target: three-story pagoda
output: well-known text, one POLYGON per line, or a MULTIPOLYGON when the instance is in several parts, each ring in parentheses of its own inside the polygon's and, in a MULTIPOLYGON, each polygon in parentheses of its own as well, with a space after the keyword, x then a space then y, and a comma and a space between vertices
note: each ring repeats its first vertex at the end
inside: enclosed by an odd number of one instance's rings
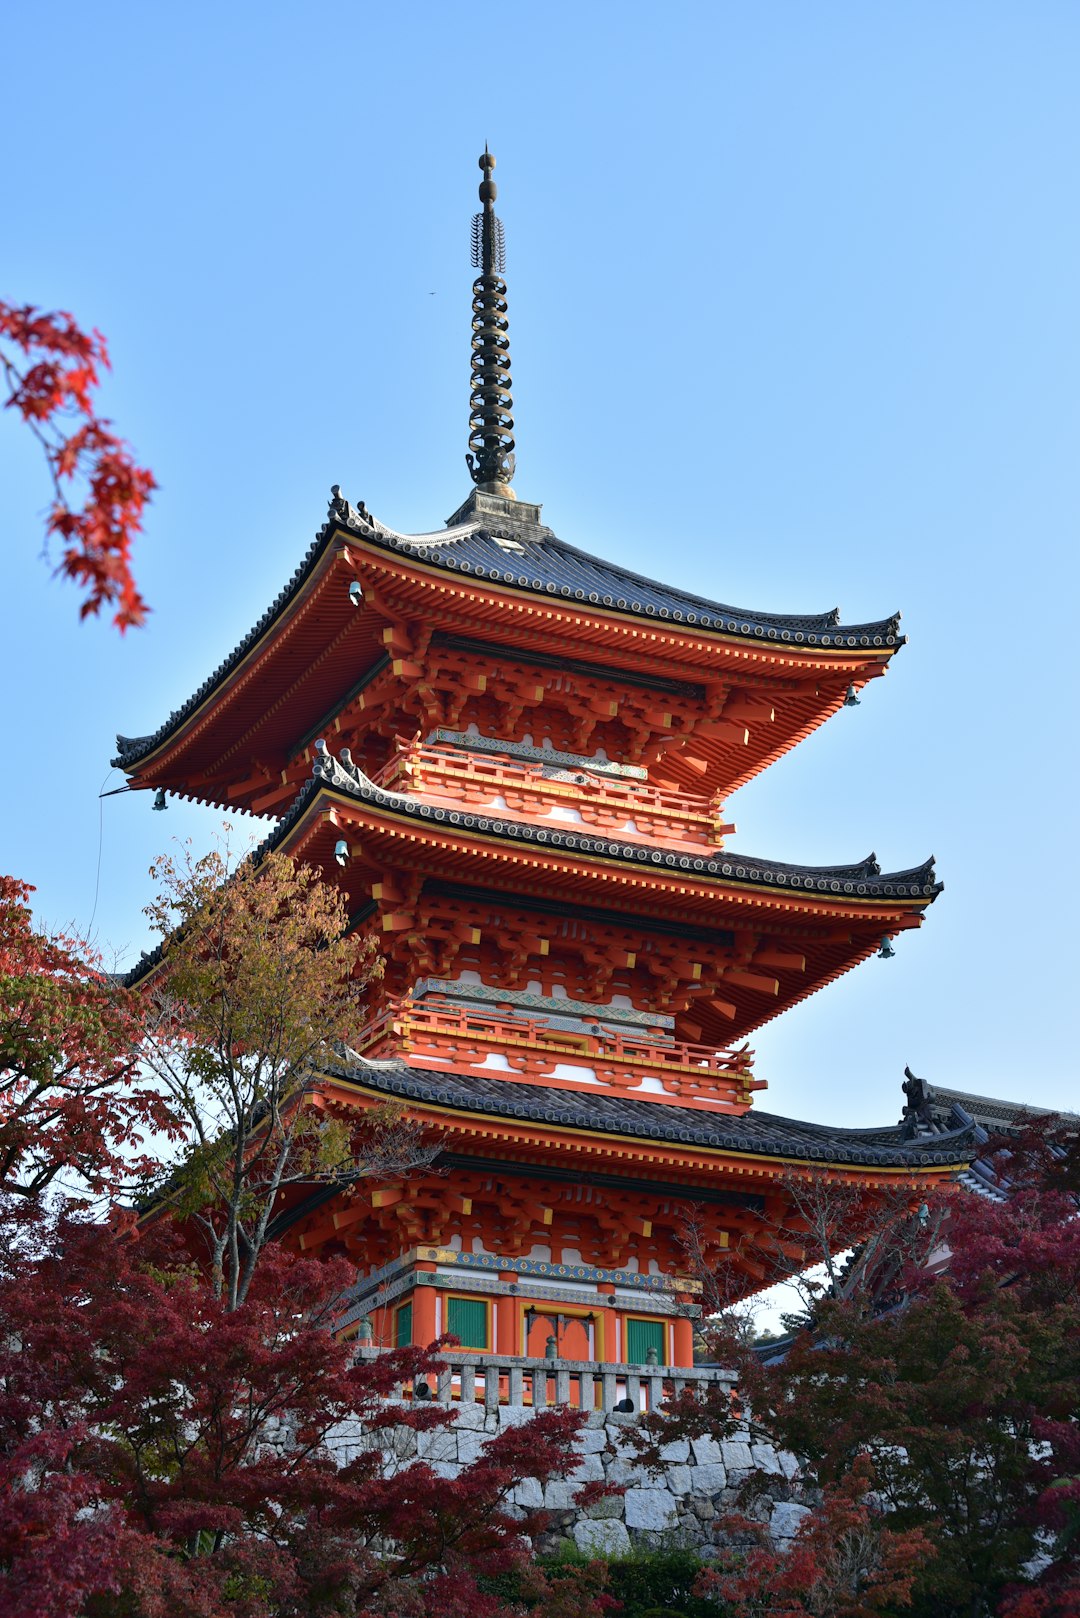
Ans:
POLYGON ((768 1254, 799 1239, 785 1184, 811 1168, 863 1187, 868 1205, 884 1186, 924 1184, 952 1173, 971 1156, 967 1131, 920 1139, 910 1128, 834 1129, 760 1112, 749 1038, 758 1027, 918 926, 940 888, 930 864, 883 874, 872 856, 840 867, 810 868, 731 852, 724 801, 883 674, 903 641, 896 618, 845 626, 836 612, 793 616, 738 610, 628 572, 557 539, 535 505, 515 497, 506 291, 491 156, 485 151, 474 247, 470 496, 439 532, 405 536, 333 491, 328 518, 290 583, 228 659, 154 735, 118 741, 130 785, 279 818, 265 845, 314 865, 345 894, 357 938, 376 934, 386 963, 359 1049, 324 1072, 321 1101, 347 1119, 396 1097, 442 1144, 434 1167, 397 1182, 290 1191, 276 1228, 306 1251, 346 1252, 358 1267, 354 1320, 370 1319, 376 1343, 429 1342, 449 1330, 468 1348, 534 1356, 552 1347, 569 1360, 690 1365, 697 1284, 687 1273, 686 1234, 747 1293, 772 1280, 768 1254))

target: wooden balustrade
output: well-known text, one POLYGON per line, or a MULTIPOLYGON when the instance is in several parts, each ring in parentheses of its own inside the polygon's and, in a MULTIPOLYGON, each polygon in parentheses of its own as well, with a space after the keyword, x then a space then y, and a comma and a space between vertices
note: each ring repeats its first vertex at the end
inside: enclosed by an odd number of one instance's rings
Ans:
POLYGON ((567 801, 580 813, 583 822, 602 830, 617 831, 631 818, 641 835, 663 841, 677 835, 681 840, 718 847, 735 826, 721 821, 719 804, 656 786, 565 768, 575 779, 566 781, 544 776, 542 766, 519 760, 510 755, 451 752, 429 744, 412 744, 401 749, 373 779, 384 788, 432 793, 442 787, 448 799, 478 808, 494 794, 502 796, 508 808, 547 818, 553 805, 567 801))
POLYGON ((539 1018, 499 1016, 498 1012, 429 1000, 394 999, 361 1033, 356 1047, 369 1056, 385 1046, 388 1051, 415 1059, 431 1058, 469 1070, 482 1066, 489 1053, 501 1053, 512 1071, 528 1078, 551 1076, 559 1064, 588 1065, 600 1080, 619 1086, 636 1087, 645 1076, 656 1075, 676 1094, 709 1094, 725 1083, 742 1097, 762 1084, 752 1078, 753 1052, 747 1048, 719 1051, 712 1047, 650 1037, 647 1032, 556 1028, 539 1018))

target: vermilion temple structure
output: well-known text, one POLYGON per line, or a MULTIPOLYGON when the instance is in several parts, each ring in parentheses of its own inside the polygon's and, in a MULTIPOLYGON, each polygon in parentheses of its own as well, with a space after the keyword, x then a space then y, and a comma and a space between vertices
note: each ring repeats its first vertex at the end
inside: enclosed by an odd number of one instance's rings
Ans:
POLYGON ((687 1273, 687 1234, 747 1292, 772 1279, 761 1250, 799 1242, 797 1220, 785 1221, 785 1181, 812 1166, 875 1191, 950 1176, 972 1156, 965 1128, 926 1137, 905 1126, 849 1130, 771 1116, 751 1104, 762 1087, 747 1041, 757 1028, 918 927, 940 887, 929 864, 883 874, 873 857, 819 869, 733 852, 725 800, 883 676, 903 640, 895 617, 847 626, 835 612, 794 616, 733 609, 629 572, 556 538, 536 505, 515 498, 506 297, 491 159, 485 152, 474 246, 471 495, 437 533, 399 534, 334 489, 327 520, 288 585, 217 672, 152 735, 118 741, 130 785, 278 818, 267 844, 313 865, 345 893, 356 936, 377 935, 387 965, 359 1048, 326 1067, 321 1099, 346 1118, 395 1097, 443 1143, 436 1169, 393 1183, 296 1193, 277 1225, 304 1250, 347 1252, 359 1273, 355 1314, 372 1320, 375 1343, 429 1342, 446 1330, 474 1349, 578 1360, 689 1366, 697 1284, 687 1273))

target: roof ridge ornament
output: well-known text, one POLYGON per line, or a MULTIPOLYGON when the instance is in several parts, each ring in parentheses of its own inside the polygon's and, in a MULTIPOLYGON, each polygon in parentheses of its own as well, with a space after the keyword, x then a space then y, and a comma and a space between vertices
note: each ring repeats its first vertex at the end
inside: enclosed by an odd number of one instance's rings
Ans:
POLYGON ((473 283, 469 453, 465 455, 474 484, 482 491, 509 499, 516 498, 510 485, 515 469, 507 298, 503 273, 505 269, 504 227, 493 211, 498 190, 491 176, 496 160, 486 146, 478 164, 485 175, 478 189, 483 211, 473 217, 471 263, 481 271, 473 283))

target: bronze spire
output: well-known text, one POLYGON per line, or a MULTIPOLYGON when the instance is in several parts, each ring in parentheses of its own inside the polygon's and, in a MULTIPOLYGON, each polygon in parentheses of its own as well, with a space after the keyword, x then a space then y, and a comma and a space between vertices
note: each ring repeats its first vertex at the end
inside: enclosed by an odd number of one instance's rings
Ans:
POLYGON ((515 468, 506 286, 501 276, 506 267, 503 228, 493 209, 498 190, 491 176, 496 160, 486 147, 478 162, 484 176, 478 190, 484 211, 473 218, 471 263, 480 271, 473 284, 469 454, 465 455, 472 479, 481 491, 514 499, 510 484, 515 468))

